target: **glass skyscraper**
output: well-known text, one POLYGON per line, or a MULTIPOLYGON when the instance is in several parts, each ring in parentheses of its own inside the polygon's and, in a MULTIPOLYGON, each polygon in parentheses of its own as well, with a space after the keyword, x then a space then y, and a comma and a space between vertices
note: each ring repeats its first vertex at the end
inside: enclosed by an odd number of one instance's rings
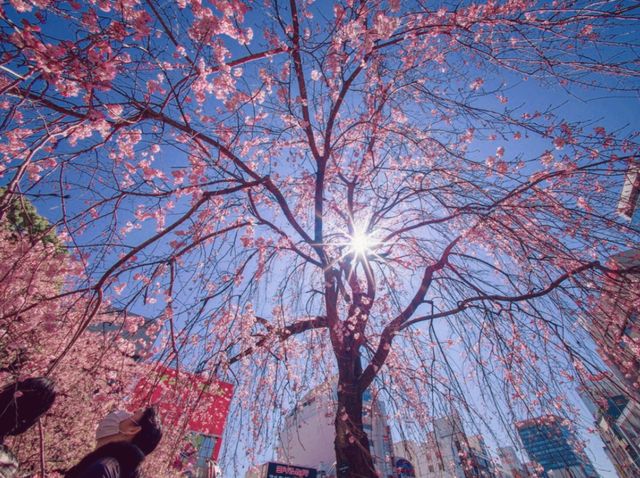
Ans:
POLYGON ((522 442, 531 460, 537 462, 544 470, 545 478, 550 477, 600 478, 589 460, 584 454, 579 453, 574 446, 576 442, 575 437, 569 428, 563 424, 563 419, 553 415, 548 415, 537 418, 518 422, 516 426, 522 442))

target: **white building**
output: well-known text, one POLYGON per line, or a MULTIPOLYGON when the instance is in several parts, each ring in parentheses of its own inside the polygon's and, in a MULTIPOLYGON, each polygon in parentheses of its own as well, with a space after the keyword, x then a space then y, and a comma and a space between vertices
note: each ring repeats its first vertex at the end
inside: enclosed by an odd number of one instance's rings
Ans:
MULTIPOLYGON (((337 395, 334 384, 326 383, 317 387, 307 394, 285 418, 277 448, 277 458, 279 462, 314 468, 328 477, 335 475, 335 455, 334 444, 337 395)), ((376 469, 381 477, 393 477, 392 452, 389 429, 383 404, 374 398, 368 389, 363 396, 363 427, 369 438, 371 454, 376 469)))
POLYGON ((618 205, 618 214, 627 220, 631 222, 632 225, 636 226, 640 224, 640 161, 636 160, 629 167, 625 176, 623 187, 618 205))
POLYGON ((492 477, 496 474, 492 471, 491 458, 481 436, 466 436, 459 414, 455 413, 452 415, 434 420, 433 431, 428 433, 426 441, 422 443, 406 440, 394 443, 394 452, 396 463, 404 463, 403 460, 410 462, 413 467, 413 472, 416 478, 443 478, 492 477))
POLYGON ((490 453, 482 436, 478 434, 479 435, 468 436, 468 445, 469 449, 468 458, 469 462, 467 468, 467 476, 486 478, 492 478, 495 476, 495 472, 492 458, 490 453))
POLYGON ((446 473, 444 476, 438 469, 436 474, 426 476, 429 478, 438 478, 446 476, 453 478, 465 478, 463 459, 465 445, 467 441, 466 436, 460 416, 456 413, 434 420, 434 435, 435 441, 434 452, 436 456, 436 460, 441 463, 446 473))
MULTIPOLYGON (((443 478, 465 476, 457 474, 454 465, 450 466, 446 466, 440 449, 437 444, 433 432, 430 432, 427 439, 424 443, 408 440, 404 440, 394 443, 394 456, 397 469, 401 463, 408 462, 412 465, 413 475, 417 478, 443 478)), ((412 476, 410 471, 401 478, 412 476)))
POLYGON ((505 475, 514 478, 522 478, 528 476, 523 465, 517 455, 515 449, 511 446, 507 446, 503 447, 498 447, 497 452, 502 464, 505 475))

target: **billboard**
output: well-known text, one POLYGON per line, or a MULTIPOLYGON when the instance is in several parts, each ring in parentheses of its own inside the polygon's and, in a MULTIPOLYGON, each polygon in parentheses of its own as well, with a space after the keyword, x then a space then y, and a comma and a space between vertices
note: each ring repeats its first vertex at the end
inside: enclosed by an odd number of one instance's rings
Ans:
POLYGON ((317 470, 310 468, 292 465, 270 462, 265 464, 266 472, 263 476, 263 478, 317 478, 317 470))
MULTIPOLYGON (((134 409, 149 404, 156 406, 162 418, 163 424, 176 427, 185 427, 185 431, 212 437, 221 437, 224 431, 225 426, 233 393, 233 385, 214 379, 208 379, 202 375, 177 370, 162 366, 155 366, 148 375, 140 379, 134 390, 134 409)), ((216 460, 221 441, 217 439, 211 457, 216 460)))

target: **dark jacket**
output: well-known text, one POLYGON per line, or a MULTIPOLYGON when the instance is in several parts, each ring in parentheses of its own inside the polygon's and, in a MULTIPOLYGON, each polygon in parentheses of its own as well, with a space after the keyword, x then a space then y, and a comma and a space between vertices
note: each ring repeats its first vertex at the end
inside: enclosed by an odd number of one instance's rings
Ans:
POLYGON ((19 464, 16 458, 6 446, 0 444, 0 478, 13 478, 18 476, 18 472, 19 464))
POLYGON ((142 451, 136 446, 127 442, 113 442, 102 446, 87 455, 75 466, 68 471, 65 476, 67 478, 134 478, 138 476, 137 470, 145 457, 142 451))

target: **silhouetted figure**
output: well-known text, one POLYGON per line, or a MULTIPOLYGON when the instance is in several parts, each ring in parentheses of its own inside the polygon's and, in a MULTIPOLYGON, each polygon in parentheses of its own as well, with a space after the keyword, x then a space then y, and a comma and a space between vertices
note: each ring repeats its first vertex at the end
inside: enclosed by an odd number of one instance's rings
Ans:
POLYGON ((109 414, 99 423, 96 432, 96 449, 87 455, 75 466, 66 473, 66 478, 133 478, 138 476, 138 469, 146 456, 153 452, 161 440, 162 432, 160 421, 154 408, 150 407, 131 414, 124 411, 116 411, 109 414))
POLYGON ((5 437, 19 435, 35 424, 39 417, 45 413, 53 404, 56 395, 52 381, 45 378, 31 378, 7 385, 0 390, 0 478, 12 478, 18 474, 19 463, 13 454, 3 443, 5 437))

